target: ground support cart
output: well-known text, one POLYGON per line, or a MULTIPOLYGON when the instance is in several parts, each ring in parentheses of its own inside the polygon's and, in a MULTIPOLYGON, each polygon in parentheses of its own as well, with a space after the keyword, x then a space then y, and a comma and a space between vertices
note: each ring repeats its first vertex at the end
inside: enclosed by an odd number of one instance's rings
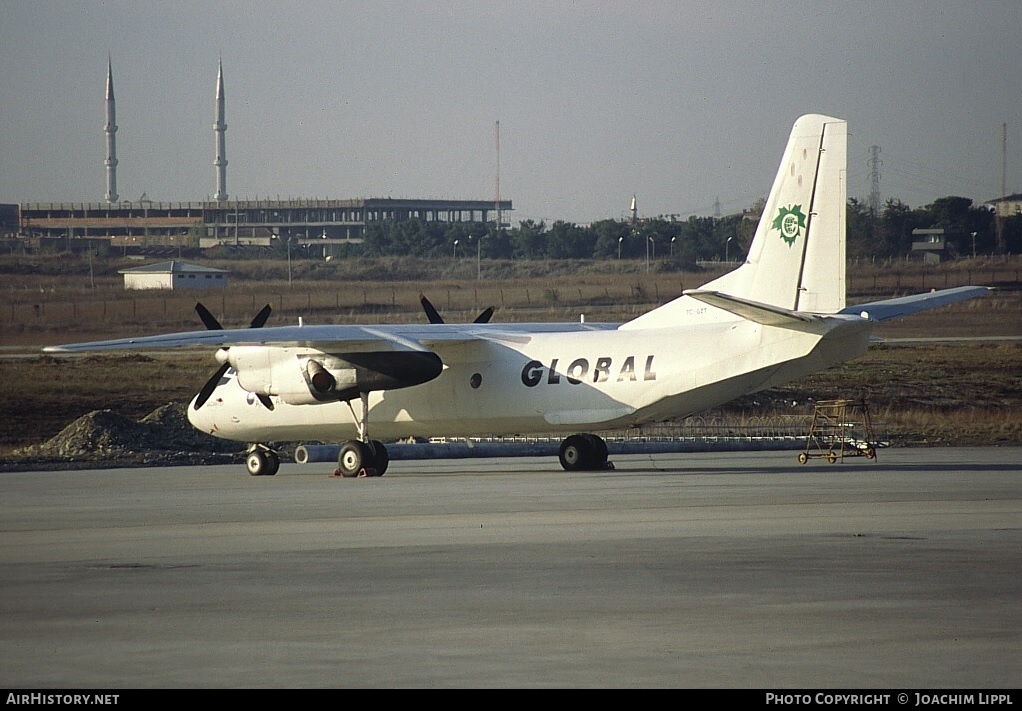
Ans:
POLYGON ((806 449, 798 455, 799 462, 804 464, 811 458, 826 458, 828 462, 834 463, 847 457, 865 457, 869 459, 876 459, 876 441, 867 403, 863 400, 842 400, 817 401, 807 438, 806 449))

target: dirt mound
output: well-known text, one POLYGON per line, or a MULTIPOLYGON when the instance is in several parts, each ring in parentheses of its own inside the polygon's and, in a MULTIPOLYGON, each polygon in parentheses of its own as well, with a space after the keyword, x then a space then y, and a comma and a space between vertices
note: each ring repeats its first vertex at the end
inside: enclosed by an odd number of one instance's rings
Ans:
POLYGON ((38 453, 45 456, 71 457, 95 454, 123 454, 131 452, 145 441, 152 439, 151 433, 146 427, 110 410, 101 410, 89 413, 70 424, 54 437, 38 447, 38 453))
POLYGON ((77 419, 48 441, 15 451, 14 456, 21 460, 107 462, 121 464, 169 465, 176 464, 219 463, 234 460, 239 450, 239 443, 218 439, 195 430, 187 420, 185 405, 171 403, 158 408, 138 422, 110 410, 93 411, 77 419))

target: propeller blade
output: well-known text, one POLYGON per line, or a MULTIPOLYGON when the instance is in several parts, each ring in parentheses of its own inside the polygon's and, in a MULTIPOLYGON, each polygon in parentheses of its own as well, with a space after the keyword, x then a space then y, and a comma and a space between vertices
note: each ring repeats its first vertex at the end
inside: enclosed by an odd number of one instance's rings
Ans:
POLYGON ((268 303, 254 318, 250 324, 250 328, 261 328, 266 322, 272 311, 271 307, 268 303))
POLYGON ((443 324, 444 320, 429 300, 424 295, 420 293, 420 302, 426 314, 428 319, 431 324, 443 324))
MULTIPOLYGON (((229 362, 224 362, 204 385, 198 394, 194 402, 194 409, 198 410, 204 405, 220 382, 227 370, 231 367, 229 362)), ((223 330, 222 326, 207 308, 201 302, 197 302, 195 308, 198 315, 208 330, 223 330)), ((250 324, 250 328, 261 328, 266 322, 272 311, 271 307, 268 303, 254 318, 250 324)), ((257 395, 261 403, 270 410, 274 409, 269 397, 264 395, 257 395)), ((223 351, 227 350, 226 346, 223 351)))
MULTIPOLYGON (((223 330, 222 326, 219 322, 205 306, 200 302, 196 302, 195 310, 206 327, 210 330, 223 330)), ((261 328, 266 322, 271 314, 272 308, 268 303, 254 318, 250 324, 250 328, 261 328)))
MULTIPOLYGON (((431 324, 443 324, 445 322, 431 302, 420 292, 420 302, 431 324)), ((480 324, 485 324, 489 322, 494 313, 494 307, 491 306, 484 310, 474 319, 473 323, 480 324)))
POLYGON ((205 383, 194 401, 194 409, 198 410, 204 405, 211 395, 228 369, 231 367, 229 361, 220 366, 210 379, 205 383))
POLYGON ((195 311, 196 311, 201 320, 208 330, 223 330, 222 326, 212 314, 201 302, 196 302, 195 311))
POLYGON ((479 324, 485 324, 489 322, 494 313, 494 307, 490 306, 482 312, 475 318, 474 323, 479 324))

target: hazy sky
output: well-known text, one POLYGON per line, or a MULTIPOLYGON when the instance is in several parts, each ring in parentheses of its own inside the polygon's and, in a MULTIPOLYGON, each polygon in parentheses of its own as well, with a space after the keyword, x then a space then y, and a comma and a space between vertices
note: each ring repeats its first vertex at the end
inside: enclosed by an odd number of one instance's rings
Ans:
POLYGON ((984 201, 1001 195, 1002 124, 1008 124, 1007 192, 1022 192, 1022 4, 1019 0, 781 1, 758 0, 614 1, 539 0, 228 2, 196 1, 2 0, 0 4, 0 202, 102 201, 105 190, 104 90, 108 55, 112 59, 117 109, 118 192, 123 200, 200 201, 215 193, 213 120, 217 61, 223 60, 226 98, 228 189, 231 199, 375 197, 493 199, 497 172, 495 124, 500 121, 500 192, 515 205, 511 218, 582 222, 626 216, 634 192, 640 216, 712 214, 718 198, 725 213, 740 211, 768 191, 793 120, 803 113, 824 113, 849 120, 849 196, 869 195, 869 146, 881 146, 881 194, 918 207, 950 194, 984 201))

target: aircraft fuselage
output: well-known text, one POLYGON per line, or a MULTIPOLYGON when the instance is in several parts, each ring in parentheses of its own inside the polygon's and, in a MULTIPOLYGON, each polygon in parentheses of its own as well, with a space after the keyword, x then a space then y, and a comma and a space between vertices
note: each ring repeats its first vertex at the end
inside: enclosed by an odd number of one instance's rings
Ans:
MULTIPOLYGON (((445 366, 435 379, 413 387, 369 393, 371 433, 374 438, 504 435, 614 429, 686 415, 858 355, 865 351, 868 323, 854 330, 854 343, 809 333, 766 327, 743 320, 645 331, 640 334, 623 330, 602 330, 565 334, 534 334, 524 343, 489 338, 435 348, 445 366)), ((268 410, 253 393, 255 382, 241 382, 230 370, 205 407, 188 411, 193 425, 216 436, 243 441, 335 440, 356 436, 362 403, 333 400, 314 404, 291 404, 275 393, 275 383, 258 383, 271 397, 274 407, 268 410)), ((244 348, 258 349, 259 357, 273 361, 273 373, 299 372, 309 358, 329 359, 331 355, 315 349, 234 346, 231 356, 245 362, 244 348)))

